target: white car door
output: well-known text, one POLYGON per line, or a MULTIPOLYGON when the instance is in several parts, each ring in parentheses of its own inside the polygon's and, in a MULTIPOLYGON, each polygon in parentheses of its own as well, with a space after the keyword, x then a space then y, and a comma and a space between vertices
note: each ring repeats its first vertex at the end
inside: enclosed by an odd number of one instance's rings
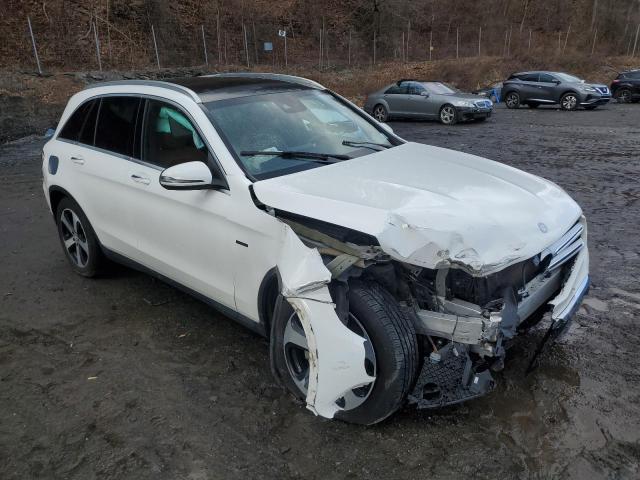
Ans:
POLYGON ((58 150, 62 153, 61 164, 61 171, 64 167, 65 184, 69 185, 70 192, 84 211, 103 246, 122 255, 133 258, 137 251, 137 235, 131 227, 131 213, 130 206, 140 201, 139 193, 131 176, 132 158, 134 154, 136 131, 136 123, 141 103, 140 98, 129 96, 108 96, 90 100, 76 110, 79 114, 83 108, 91 108, 79 130, 72 114, 57 138, 64 147, 58 150))
POLYGON ((133 223, 139 239, 139 263, 225 306, 235 310, 234 293, 234 262, 236 235, 235 224, 228 219, 234 212, 231 192, 222 190, 167 190, 161 186, 159 180, 160 174, 165 168, 190 161, 211 162, 210 153, 191 117, 180 107, 173 103, 147 99, 142 128, 141 163, 135 166, 135 174, 141 179, 137 186, 144 199, 133 207, 133 223))

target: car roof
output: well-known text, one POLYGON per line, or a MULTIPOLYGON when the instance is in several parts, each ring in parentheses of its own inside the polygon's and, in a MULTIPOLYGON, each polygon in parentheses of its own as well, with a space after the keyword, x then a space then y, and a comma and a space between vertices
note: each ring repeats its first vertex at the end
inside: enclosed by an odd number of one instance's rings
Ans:
POLYGON ((270 93, 298 90, 324 89, 323 86, 314 81, 295 76, 265 73, 226 73, 210 75, 162 80, 123 80, 97 83, 90 85, 86 89, 108 86, 130 87, 151 86, 165 88, 183 93, 199 103, 204 103, 218 100, 270 93))

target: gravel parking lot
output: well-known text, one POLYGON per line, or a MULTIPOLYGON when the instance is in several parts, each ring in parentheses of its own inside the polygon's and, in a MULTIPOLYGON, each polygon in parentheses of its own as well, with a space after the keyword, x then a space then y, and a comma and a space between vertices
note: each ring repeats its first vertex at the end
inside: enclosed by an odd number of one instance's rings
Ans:
POLYGON ((551 179, 567 190, 582 206, 588 218, 593 287, 565 339, 550 349, 535 372, 525 377, 526 360, 543 334, 541 329, 521 338, 509 355, 497 389, 485 398, 435 412, 419 412, 407 407, 381 425, 365 428, 314 417, 275 384, 269 370, 267 342, 190 297, 143 274, 117 267, 105 278, 90 280, 74 275, 64 257, 41 190, 40 150, 44 140, 31 137, 0 146, 0 289, 0 479, 54 478, 75 479, 110 478, 152 479, 259 478, 461 478, 638 478, 640 474, 640 331, 637 320, 640 313, 640 105, 611 105, 594 111, 563 112, 553 109, 511 111, 500 107, 489 122, 446 127, 433 123, 392 122, 393 128, 404 138, 485 156, 551 179))

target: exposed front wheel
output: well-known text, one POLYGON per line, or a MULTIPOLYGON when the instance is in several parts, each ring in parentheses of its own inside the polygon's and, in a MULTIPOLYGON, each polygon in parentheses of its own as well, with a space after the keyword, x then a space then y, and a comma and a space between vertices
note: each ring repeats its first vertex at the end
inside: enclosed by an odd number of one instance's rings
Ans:
POLYGON ((103 261, 102 254, 97 237, 85 214, 77 203, 69 198, 63 198, 56 208, 56 221, 60 240, 66 256, 75 272, 86 277, 92 277, 97 273, 103 261))
POLYGON ((375 119, 379 122, 386 122, 388 118, 388 112, 386 108, 381 104, 379 104, 374 107, 373 111, 373 115, 375 119))
POLYGON ((457 110, 451 105, 446 104, 442 107, 440 111, 440 120, 442 124, 447 125, 453 125, 457 123, 458 117, 457 110))
POLYGON ((508 109, 514 109, 519 108, 520 104, 520 97, 518 93, 516 92, 509 92, 505 98, 505 103, 508 109))
POLYGON ((617 91, 615 96, 616 100, 620 103, 630 103, 632 100, 632 94, 630 90, 626 88, 622 88, 617 91))
POLYGON ((560 103, 562 109, 569 111, 576 110, 578 106, 578 98, 576 94, 570 92, 562 96, 560 103))
MULTIPOLYGON (((403 403, 414 381, 419 361, 417 339, 413 324, 402 312, 394 298, 378 284, 355 281, 349 287, 349 310, 346 327, 363 339, 365 352, 364 368, 374 381, 347 392, 335 401, 338 411, 335 418, 358 424, 373 424, 383 420, 395 412, 403 403)), ((299 399, 304 400, 308 390, 310 373, 308 340, 299 318, 287 302, 281 298, 278 312, 273 321, 271 333, 271 358, 273 371, 287 389, 299 399)), ((317 356, 322 357, 323 352, 319 351, 317 356)), ((320 381, 332 381, 325 378, 320 381)))

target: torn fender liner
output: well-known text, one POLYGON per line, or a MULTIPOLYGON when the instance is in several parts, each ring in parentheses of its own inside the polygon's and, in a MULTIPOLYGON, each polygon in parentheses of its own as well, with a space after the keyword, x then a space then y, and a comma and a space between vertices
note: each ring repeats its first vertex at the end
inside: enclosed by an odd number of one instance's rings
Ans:
POLYGON ((331 419, 340 408, 334 403, 348 391, 374 381, 366 372, 364 364, 365 358, 364 339, 349 330, 340 320, 329 292, 328 285, 332 275, 323 263, 318 251, 305 246, 289 226, 283 223, 283 241, 277 265, 282 283, 282 294, 297 314, 304 329, 308 344, 310 372, 306 402, 308 408, 316 414, 331 419))

